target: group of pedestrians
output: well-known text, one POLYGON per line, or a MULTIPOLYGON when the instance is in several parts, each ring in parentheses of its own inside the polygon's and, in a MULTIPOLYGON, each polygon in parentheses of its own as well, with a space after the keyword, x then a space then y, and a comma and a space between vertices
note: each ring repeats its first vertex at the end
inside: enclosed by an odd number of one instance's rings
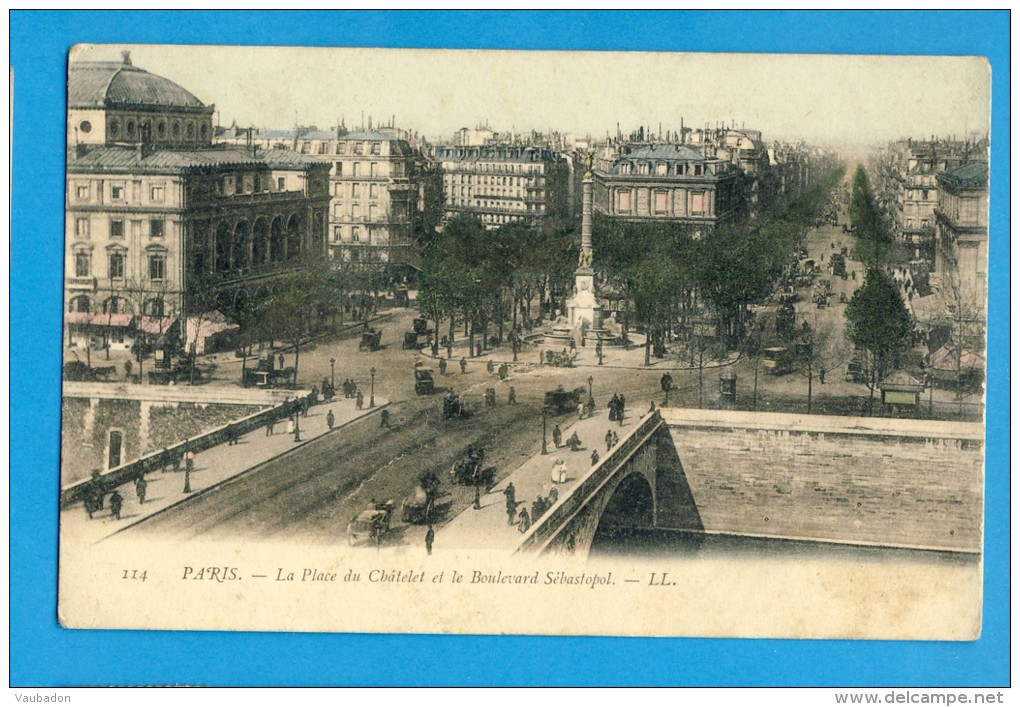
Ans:
POLYGON ((539 494, 532 503, 530 513, 525 502, 517 499, 516 490, 512 482, 509 482, 503 492, 506 502, 507 526, 516 526, 520 533, 526 533, 535 521, 536 521, 555 504, 558 499, 558 491, 555 487, 551 489, 548 495, 539 494), (524 506, 518 513, 518 506, 524 506))
POLYGON ((625 397, 621 394, 615 393, 608 404, 609 410, 609 422, 617 421, 622 427, 625 417, 625 397))

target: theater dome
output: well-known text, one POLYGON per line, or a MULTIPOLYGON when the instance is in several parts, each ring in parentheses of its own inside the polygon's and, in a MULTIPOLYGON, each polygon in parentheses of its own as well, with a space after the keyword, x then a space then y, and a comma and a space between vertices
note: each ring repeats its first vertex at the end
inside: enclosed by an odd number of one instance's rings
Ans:
POLYGON ((132 65, 129 52, 123 52, 123 62, 70 62, 68 79, 68 146, 114 144, 189 149, 211 145, 213 133, 212 121, 214 106, 205 104, 189 91, 171 80, 132 65))
POLYGON ((204 107, 203 103, 189 91, 170 80, 123 62, 73 62, 69 64, 68 104, 69 108, 100 108, 149 106, 168 108, 186 108, 199 109, 204 107))

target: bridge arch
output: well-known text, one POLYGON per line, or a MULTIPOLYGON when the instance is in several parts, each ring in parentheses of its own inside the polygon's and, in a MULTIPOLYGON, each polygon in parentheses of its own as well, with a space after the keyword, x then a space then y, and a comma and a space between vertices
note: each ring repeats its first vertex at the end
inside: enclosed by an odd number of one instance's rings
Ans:
POLYGON ((602 532, 610 532, 621 528, 634 529, 649 529, 655 526, 655 500, 654 479, 649 479, 642 471, 633 471, 629 474, 617 477, 615 488, 606 489, 605 502, 601 512, 595 532, 596 537, 602 532))

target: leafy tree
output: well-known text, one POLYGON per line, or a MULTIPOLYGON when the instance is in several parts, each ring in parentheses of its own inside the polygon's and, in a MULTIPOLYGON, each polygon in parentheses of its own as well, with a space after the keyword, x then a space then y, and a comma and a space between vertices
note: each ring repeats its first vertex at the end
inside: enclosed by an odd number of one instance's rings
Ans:
POLYGON ((886 261, 893 246, 893 238, 883 219, 881 212, 876 203, 865 171, 862 166, 858 166, 852 180, 852 193, 850 211, 850 219, 855 231, 857 256, 869 268, 879 267, 886 261))
POLYGON ((862 285, 853 295, 845 310, 847 337, 857 348, 867 353, 866 368, 868 372, 869 399, 868 410, 872 412, 874 395, 879 380, 889 365, 895 364, 895 357, 907 348, 912 327, 912 321, 896 285, 890 276, 878 269, 869 269, 862 285))

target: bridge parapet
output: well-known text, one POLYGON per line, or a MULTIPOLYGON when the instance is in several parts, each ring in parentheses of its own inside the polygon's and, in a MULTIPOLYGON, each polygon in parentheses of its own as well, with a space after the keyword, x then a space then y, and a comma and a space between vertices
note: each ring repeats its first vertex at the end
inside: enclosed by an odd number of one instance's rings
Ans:
MULTIPOLYGON (((621 467, 627 464, 655 435, 657 431, 667 429, 659 411, 647 416, 626 435, 620 441, 608 454, 589 470, 587 474, 570 493, 560 497, 550 510, 541 516, 524 535, 516 552, 545 552, 550 546, 580 514, 591 513, 592 501, 606 491, 606 487, 617 475, 621 467)), ((590 543, 590 537, 579 538, 576 533, 571 541, 560 537, 561 543, 571 545, 570 550, 581 549, 578 544, 590 543)), ((585 536, 594 534, 593 526, 590 533, 585 536)))

